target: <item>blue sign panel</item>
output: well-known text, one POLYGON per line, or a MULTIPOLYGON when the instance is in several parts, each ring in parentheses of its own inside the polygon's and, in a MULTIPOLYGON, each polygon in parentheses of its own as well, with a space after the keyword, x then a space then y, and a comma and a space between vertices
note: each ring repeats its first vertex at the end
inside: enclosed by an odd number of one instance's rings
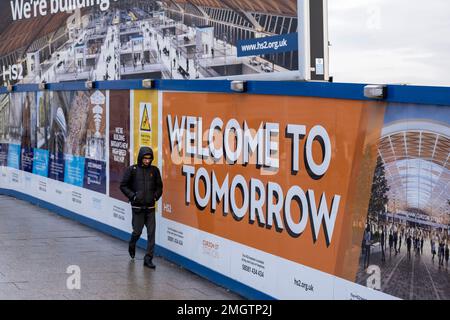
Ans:
POLYGON ((49 164, 49 152, 46 150, 39 149, 35 149, 34 151, 33 168, 33 174, 34 174, 41 176, 46 177, 48 176, 49 164))
POLYGON ((85 161, 84 157, 69 155, 65 155, 65 159, 64 182, 73 185, 80 187, 83 187, 85 161))
POLYGON ((8 167, 14 168, 19 170, 20 166, 20 162, 21 146, 19 145, 14 144, 10 144, 9 146, 8 153, 8 159, 7 163, 8 167))
POLYGON ((64 159, 64 154, 62 153, 52 153, 51 155, 50 153, 49 164, 49 170, 48 177, 54 180, 60 181, 64 181, 64 169, 65 164, 64 159))
POLYGON ((0 143, 0 166, 7 166, 8 160, 8 144, 2 143, 0 143))
POLYGON ((34 149, 30 147, 23 147, 21 151, 21 154, 20 169, 23 171, 31 173, 33 169, 33 165, 34 149))
POLYGON ((269 54, 273 54, 294 51, 298 51, 298 33, 289 33, 291 34, 286 34, 274 36, 243 40, 237 42, 237 57, 250 56, 255 56, 269 54))
POLYGON ((85 172, 84 183, 84 187, 87 189, 105 194, 106 194, 106 162, 89 159, 86 159, 85 172))

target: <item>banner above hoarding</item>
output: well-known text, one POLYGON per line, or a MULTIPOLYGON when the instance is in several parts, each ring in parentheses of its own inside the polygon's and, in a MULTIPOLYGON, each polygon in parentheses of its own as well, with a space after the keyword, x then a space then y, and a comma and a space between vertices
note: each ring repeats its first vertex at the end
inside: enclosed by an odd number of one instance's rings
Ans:
POLYGON ((201 10, 196 14, 192 13, 191 4, 184 1, 174 1, 178 4, 174 8, 169 1, 123 0, 119 1, 105 0, 70 1, 66 0, 36 1, 14 0, 0 3, 0 26, 0 82, 4 84, 79 81, 93 81, 131 79, 210 79, 229 78, 295 80, 312 79, 311 72, 317 76, 314 80, 327 80, 327 59, 326 0, 315 1, 310 5, 308 0, 300 1, 300 8, 296 0, 268 2, 264 1, 259 2, 257 8, 220 1, 212 8, 201 2, 192 1, 201 10), (317 59, 322 59, 321 68, 311 65, 317 59))

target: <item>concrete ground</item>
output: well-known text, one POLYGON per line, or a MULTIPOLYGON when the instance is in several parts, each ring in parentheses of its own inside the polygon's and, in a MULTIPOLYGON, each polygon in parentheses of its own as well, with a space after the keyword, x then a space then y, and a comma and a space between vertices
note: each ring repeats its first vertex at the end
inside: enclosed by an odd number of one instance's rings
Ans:
POLYGON ((121 240, 114 238, 43 209, 10 197, 0 196, 0 299, 57 299, 61 300, 72 299, 135 299, 186 300, 209 299, 219 300, 242 299, 239 295, 230 292, 162 258, 155 257, 156 270, 144 269, 143 262, 144 250, 137 249, 135 262, 129 259, 128 252, 128 244, 121 240), (81 275, 78 283, 75 272, 67 273, 69 266, 79 266, 81 275), (67 287, 76 287, 79 282, 81 288, 71 290, 67 287))

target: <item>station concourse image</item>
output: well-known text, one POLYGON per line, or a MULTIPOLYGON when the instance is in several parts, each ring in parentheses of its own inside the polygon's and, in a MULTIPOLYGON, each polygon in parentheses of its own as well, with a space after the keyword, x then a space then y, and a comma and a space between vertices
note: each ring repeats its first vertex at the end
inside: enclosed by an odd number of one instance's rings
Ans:
POLYGON ((0 64, 6 66, 19 61, 26 67, 23 71, 24 82, 62 82, 80 80, 109 80, 150 78, 171 79, 198 79, 245 75, 252 76, 283 72, 298 70, 298 51, 292 49, 297 42, 298 18, 296 1, 211 1, 164 1, 125 0, 111 3, 109 10, 102 11, 96 7, 92 9, 85 7, 46 16, 39 19, 13 21, 9 2, 2 3, 0 9, 5 30, 2 34, 0 50, 0 64), (281 53, 255 54, 249 56, 245 51, 252 53, 257 46, 268 47, 272 45, 281 53), (268 36, 281 36, 280 40, 248 44, 244 41, 268 36))
MULTIPOLYGON (((449 248, 450 244, 450 77, 444 72, 449 41, 417 33, 413 50, 395 34, 406 36, 405 26, 387 19, 399 7, 376 0, 351 5, 348 1, 306 0, 45 0, 33 2, 16 0, 0 2, 0 300, 212 300, 241 304, 253 300, 450 300, 449 248), (382 38, 386 47, 372 48, 382 38), (411 67, 422 71, 411 76, 411 67)), ((256 305, 253 315, 269 315, 271 305, 256 305)), ((185 305, 178 314, 194 312, 185 305)), ((411 18, 418 13, 411 4, 411 18)))

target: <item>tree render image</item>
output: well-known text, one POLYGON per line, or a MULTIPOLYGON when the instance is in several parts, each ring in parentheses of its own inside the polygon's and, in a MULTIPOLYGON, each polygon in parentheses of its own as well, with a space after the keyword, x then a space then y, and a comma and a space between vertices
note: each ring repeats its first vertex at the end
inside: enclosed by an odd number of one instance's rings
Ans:
POLYGON ((378 215, 384 211, 389 199, 388 199, 387 195, 389 188, 385 174, 385 169, 381 157, 378 157, 374 175, 371 193, 371 197, 369 202, 368 213, 368 218, 369 222, 375 222, 379 223, 378 215))

